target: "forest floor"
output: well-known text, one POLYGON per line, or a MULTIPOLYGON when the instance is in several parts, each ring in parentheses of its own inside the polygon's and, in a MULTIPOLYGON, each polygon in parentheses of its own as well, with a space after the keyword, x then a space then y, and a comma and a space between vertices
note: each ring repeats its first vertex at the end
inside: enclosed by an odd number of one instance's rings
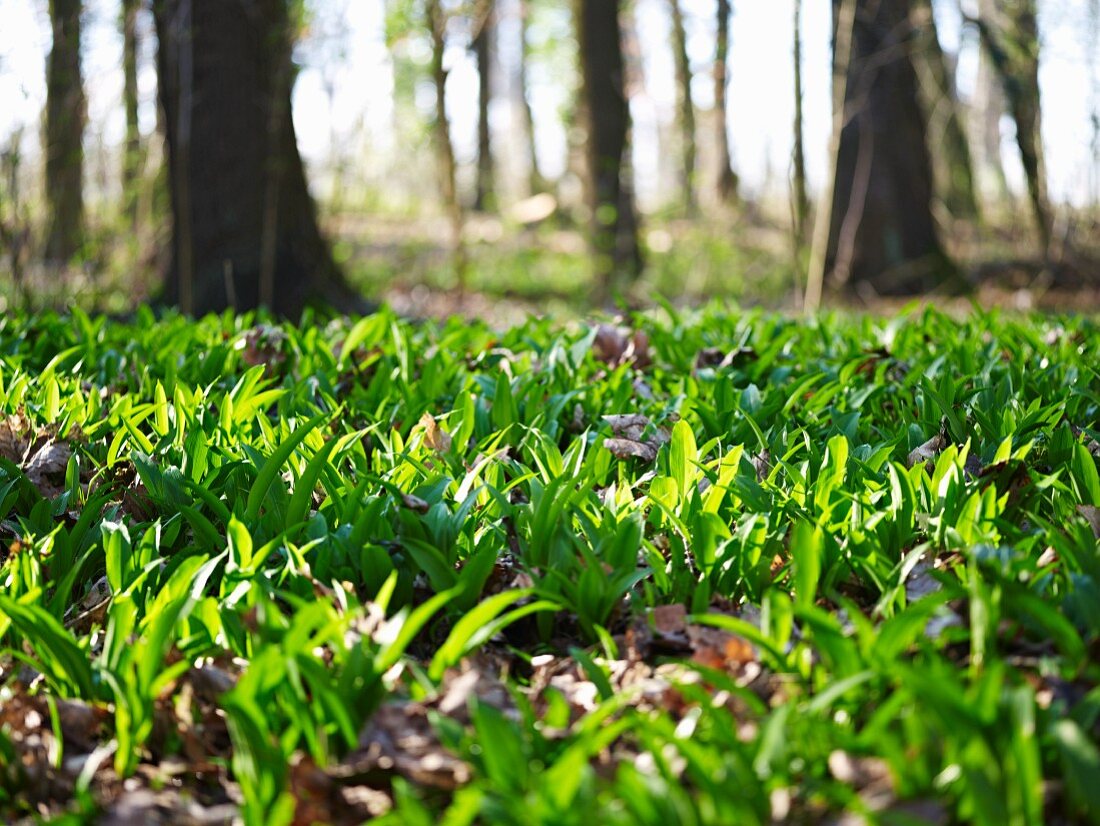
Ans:
POLYGON ((957 823, 1097 823, 1100 802, 1100 331, 1092 317, 972 313, 954 318, 930 307, 883 318, 831 313, 803 320, 768 311, 664 307, 616 323, 529 318, 509 329, 460 319, 415 324, 392 312, 299 327, 244 315, 189 319, 140 309, 131 323, 74 312, 0 318, 0 820, 11 822, 227 824, 504 824, 957 823))

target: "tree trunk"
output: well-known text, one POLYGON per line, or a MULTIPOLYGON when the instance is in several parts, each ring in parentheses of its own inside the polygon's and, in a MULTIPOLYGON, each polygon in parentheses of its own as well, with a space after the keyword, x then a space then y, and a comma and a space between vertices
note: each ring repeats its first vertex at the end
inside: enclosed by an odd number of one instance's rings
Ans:
POLYGON ((931 141, 930 147, 936 184, 935 188, 942 196, 944 205, 952 216, 958 219, 978 219, 979 207, 975 191, 973 168, 969 144, 959 113, 959 104, 956 92, 953 72, 949 68, 941 46, 931 0, 914 0, 914 23, 920 30, 919 44, 913 57, 920 81, 921 99, 927 113, 927 131, 931 141))
POLYGON ((1004 0, 993 19, 978 19, 978 24, 983 44, 1002 83, 1009 110, 1016 126, 1016 138, 1026 178, 1033 217, 1044 255, 1051 254, 1053 222, 1048 193, 1041 130, 1040 90, 1038 81, 1039 63, 1039 43, 1035 0, 1004 0))
MULTIPOLYGON (((1097 71, 1097 59, 1100 55, 1094 44, 1100 43, 1100 0, 1089 0, 1088 42, 1093 44, 1094 48, 1089 51, 1088 64, 1091 81, 1091 104, 1090 108, 1091 138, 1090 142, 1091 154, 1089 197, 1088 205, 1096 213, 1100 210, 1100 75, 1097 71)), ((1093 220, 1100 218, 1100 214, 1096 214, 1093 220)))
POLYGON ((739 178, 733 170, 727 123, 728 113, 728 63, 730 20, 732 10, 730 0, 717 0, 717 17, 716 50, 714 66, 715 131, 717 152, 717 192, 721 201, 728 203, 738 199, 739 178))
POLYGON ((50 0, 49 9, 52 31, 52 44, 47 63, 47 93, 45 131, 45 184, 49 221, 44 253, 47 260, 54 263, 67 263, 80 251, 84 239, 83 168, 83 137, 86 115, 86 106, 80 61, 81 41, 81 0, 50 0))
POLYGON ((123 195, 126 213, 133 229, 137 229, 139 194, 139 183, 141 175, 141 141, 138 110, 137 55, 138 51, 137 20, 142 0, 122 0, 121 17, 123 40, 123 70, 124 78, 123 97, 126 125, 126 130, 122 174, 123 195))
POLYGON ((546 187, 545 180, 540 173, 535 138, 535 126, 529 96, 528 65, 530 58, 530 50, 527 34, 532 10, 530 0, 518 0, 520 23, 519 27, 520 49, 518 65, 518 85, 521 125, 529 157, 528 182, 528 194, 533 195, 543 191, 546 187))
POLYGON ((794 42, 793 49, 795 110, 793 132, 793 217, 795 242, 800 248, 805 240, 809 214, 809 201, 807 192, 803 118, 802 49, 801 29, 802 9, 802 0, 794 0, 793 22, 794 42))
POLYGON ((493 71, 492 41, 495 28, 495 0, 485 0, 479 11, 482 17, 474 23, 479 24, 473 43, 479 79, 478 124, 478 160, 474 209, 478 211, 485 211, 492 208, 495 200, 494 167, 489 112, 492 93, 493 71))
POLYGON ((173 224, 172 258, 165 287, 165 299, 190 314, 201 315, 231 307, 242 310, 265 306, 282 316, 297 317, 307 303, 316 301, 359 310, 366 306, 346 285, 319 230, 315 207, 310 195, 290 113, 292 31, 286 0, 155 0, 154 9, 159 45, 158 64, 160 97, 165 117, 173 224))
POLYGON ((670 9, 672 37, 678 98, 681 160, 680 181, 684 208, 688 215, 694 214, 697 205, 695 191, 696 144, 695 131, 695 115, 691 92, 692 73, 687 45, 687 36, 683 13, 680 4, 680 0, 668 0, 670 9))
MULTIPOLYGON (((979 60, 973 104, 972 143, 978 151, 979 159, 978 167, 985 179, 983 187, 987 194, 992 194, 1006 202, 1010 200, 1010 193, 1002 159, 1000 121, 1006 109, 1003 90, 987 49, 983 45, 979 50, 979 60)), ((995 14, 995 0, 978 0, 979 18, 991 20, 995 14)))
MULTIPOLYGON (((850 60, 835 63, 842 73, 844 90, 836 123, 840 129, 822 273, 832 286, 852 288, 868 287, 878 294, 906 294, 929 291, 954 274, 940 243, 931 209, 932 179, 924 115, 918 101, 917 81, 911 57, 914 31, 909 0, 856 0, 851 35, 850 60)), ((842 35, 838 31, 836 40, 839 51, 842 35)))
POLYGON ((632 193, 626 177, 629 122, 629 110, 624 88, 624 66, 619 19, 621 0, 577 0, 576 11, 585 115, 588 122, 588 172, 590 179, 591 240, 597 288, 605 299, 610 297, 615 289, 636 278, 641 272, 642 265, 632 193))
POLYGON ((431 71, 435 92, 436 115, 434 125, 434 133, 442 194, 451 232, 452 261, 457 285, 460 291, 466 289, 467 263, 464 239, 464 210, 458 197, 457 184, 457 168, 446 106, 446 93, 447 71, 444 66, 444 56, 446 41, 447 16, 439 0, 429 0, 427 7, 427 23, 431 37, 432 48, 431 71))

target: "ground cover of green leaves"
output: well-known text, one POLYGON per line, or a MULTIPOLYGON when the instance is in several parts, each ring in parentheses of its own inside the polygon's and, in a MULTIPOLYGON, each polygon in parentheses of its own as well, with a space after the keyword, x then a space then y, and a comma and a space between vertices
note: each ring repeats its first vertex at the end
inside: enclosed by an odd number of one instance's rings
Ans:
POLYGON ((963 321, 916 309, 889 321, 826 316, 814 321, 717 308, 681 315, 669 309, 611 324, 534 321, 502 333, 465 321, 413 324, 389 315, 279 327, 245 316, 191 320, 142 312, 129 324, 81 315, 6 318, 0 334, 0 818, 164 822, 469 824, 856 822, 1006 824, 1100 822, 1100 478, 1100 329, 1092 319, 975 316, 963 321))

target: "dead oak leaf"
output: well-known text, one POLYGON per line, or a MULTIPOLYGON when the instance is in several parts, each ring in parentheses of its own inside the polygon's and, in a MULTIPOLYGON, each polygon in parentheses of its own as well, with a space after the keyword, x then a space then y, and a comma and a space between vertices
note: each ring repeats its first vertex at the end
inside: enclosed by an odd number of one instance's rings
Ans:
POLYGON ((37 450, 27 463, 25 471, 28 478, 45 498, 51 498, 58 493, 63 482, 68 463, 71 456, 71 450, 68 445, 49 439, 37 450))
POLYGON ((430 448, 439 453, 445 453, 451 450, 452 442, 452 436, 441 428, 436 420, 429 412, 425 412, 418 423, 424 430, 424 443, 430 448))
POLYGON ((947 440, 945 434, 941 431, 909 453, 906 460, 907 467, 911 468, 920 463, 929 461, 935 458, 947 445, 947 440))
POLYGON ((657 456, 657 448, 650 443, 618 438, 604 439, 603 446, 611 452, 616 458, 627 459, 632 457, 639 458, 646 462, 654 462, 657 456))
POLYGON ((1096 538, 1100 540, 1100 508, 1092 505, 1077 505, 1077 512, 1087 520, 1091 527, 1096 538))
POLYGON ((639 368, 644 368, 651 363, 648 335, 642 330, 635 331, 609 324, 601 324, 597 329, 592 346, 593 355, 597 360, 605 363, 612 367, 616 367, 631 361, 639 368))
POLYGON ((647 416, 639 414, 613 414, 602 416, 603 420, 607 422, 615 435, 633 441, 641 441, 643 433, 651 426, 651 421, 647 416))

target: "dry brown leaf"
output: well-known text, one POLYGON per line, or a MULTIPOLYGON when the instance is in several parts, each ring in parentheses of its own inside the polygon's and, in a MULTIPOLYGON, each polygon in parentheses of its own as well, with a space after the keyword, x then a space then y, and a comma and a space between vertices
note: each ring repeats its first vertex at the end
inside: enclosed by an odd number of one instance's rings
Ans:
POLYGON ((715 367, 720 366, 725 358, 725 354, 720 348, 714 347, 706 347, 697 352, 694 365, 696 370, 711 367, 715 367))
POLYGON ((287 333, 281 328, 266 324, 261 324, 252 328, 245 333, 244 338, 237 343, 237 348, 242 351, 241 358, 243 362, 249 366, 264 364, 273 369, 281 367, 287 361, 286 346, 288 339, 287 333))
POLYGON ((771 458, 769 450, 764 450, 760 453, 754 455, 749 459, 756 473, 758 481, 762 481, 766 479, 771 470, 771 458))
POLYGON ((335 777, 348 779, 371 778, 382 780, 395 774, 402 776, 419 786, 452 791, 471 780, 471 768, 443 747, 429 720, 427 705, 414 702, 384 703, 373 716, 360 736, 359 748, 338 765, 331 768, 329 773, 335 777))
POLYGON ((835 750, 829 756, 827 761, 830 772, 836 780, 857 790, 862 801, 872 811, 880 811, 891 805, 896 799, 893 781, 888 765, 883 759, 868 757, 855 757, 845 751, 835 750))
POLYGON ((651 424, 651 420, 646 416, 639 414, 611 414, 602 417, 609 425, 616 436, 634 441, 641 441, 643 433, 651 424))
POLYGON ((569 426, 570 431, 574 433, 582 433, 586 428, 586 420, 584 408, 580 403, 574 405, 573 416, 569 426))
POLYGON ((694 365, 695 372, 705 368, 728 367, 738 363, 752 362, 758 358, 754 349, 742 347, 726 352, 716 347, 702 348, 697 354, 694 365))
POLYGON ((663 605, 655 607, 650 611, 656 631, 663 634, 683 634, 687 627, 686 619, 687 615, 686 609, 681 603, 672 605, 663 605))
POLYGON ((426 411, 418 422, 425 432, 424 442, 430 448, 440 453, 447 453, 452 447, 452 436, 441 428, 434 417, 426 411))
POLYGON ((402 494, 402 502, 405 507, 423 514, 428 512, 430 508, 429 503, 421 498, 411 494, 402 494))
POLYGON ((44 498, 52 498, 60 491, 60 487, 64 482, 64 478, 71 452, 69 445, 49 439, 38 449, 26 464, 25 471, 28 478, 38 489, 44 498))
POLYGON ((30 443, 31 427, 22 411, 15 413, 0 420, 0 456, 16 464, 21 466, 30 443))
POLYGON ((157 824, 203 824, 207 826, 228 826, 238 820, 237 807, 231 804, 222 804, 206 808, 172 787, 154 791, 148 788, 140 787, 132 789, 125 789, 121 795, 108 806, 97 821, 102 826, 153 826, 157 824))
POLYGON ((693 651, 692 660, 699 664, 716 670, 737 671, 746 665, 757 661, 758 657, 754 647, 743 638, 720 629, 707 626, 689 625, 687 630, 693 651))
POLYGON ((1077 512, 1085 518, 1089 523, 1096 538, 1100 540, 1100 508, 1090 505, 1077 505, 1077 512))
POLYGON ((615 368, 631 360, 639 369, 648 366, 651 362, 648 336, 643 330, 634 331, 608 324, 602 324, 598 327, 593 343, 593 354, 596 359, 615 368))
POLYGON ((623 459, 635 457, 647 462, 653 462, 657 456, 657 449, 653 444, 626 439, 614 438, 604 440, 603 444, 616 458, 623 459))
POLYGON ((924 443, 913 450, 907 457, 907 466, 911 468, 919 463, 928 461, 935 458, 947 445, 947 440, 944 433, 940 432, 924 443))
POLYGON ((932 575, 934 567, 932 563, 920 561, 911 570, 905 582, 905 588, 907 602, 911 603, 941 590, 943 586, 941 582, 932 575))

